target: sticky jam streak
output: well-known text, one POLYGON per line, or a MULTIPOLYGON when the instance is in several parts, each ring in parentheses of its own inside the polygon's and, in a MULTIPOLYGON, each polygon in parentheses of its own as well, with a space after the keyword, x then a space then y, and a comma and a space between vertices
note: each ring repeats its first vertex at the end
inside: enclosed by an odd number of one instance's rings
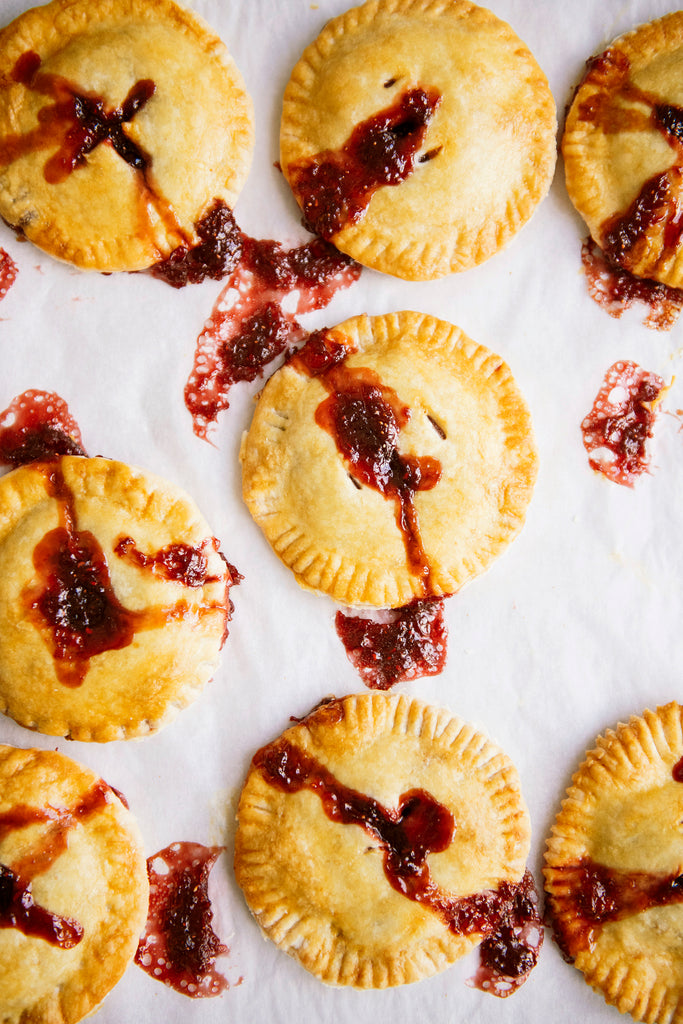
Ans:
POLYGON ((637 301, 649 308, 643 322, 646 327, 655 330, 670 330, 677 322, 683 307, 683 289, 678 289, 650 280, 636 277, 629 272, 612 264, 590 236, 583 242, 581 254, 589 295, 599 305, 613 318, 618 319, 637 301))
POLYGON ((584 446, 588 453, 590 466, 614 482, 633 488, 636 479, 650 469, 646 444, 653 432, 657 403, 665 386, 661 377, 643 369, 632 361, 619 361, 609 368, 591 411, 581 424, 584 446))
POLYGON ((112 800, 112 790, 101 779, 74 808, 48 806, 39 809, 21 805, 0 815, 0 841, 12 831, 37 824, 46 824, 46 830, 12 866, 0 864, 0 928, 15 928, 27 936, 40 938, 57 947, 69 950, 83 939, 83 929, 78 921, 52 912, 34 902, 31 889, 33 879, 48 870, 67 849, 69 831, 78 824, 85 821, 112 800))
MULTIPOLYGON (((483 940, 480 946, 481 967, 470 983, 500 997, 507 996, 524 982, 537 961, 543 937, 533 879, 528 871, 520 883, 501 882, 495 890, 459 897, 443 891, 433 880, 427 861, 429 854, 444 851, 450 846, 457 825, 450 811, 424 790, 416 789, 403 793, 395 810, 384 807, 376 800, 340 783, 333 774, 312 756, 299 749, 283 737, 256 753, 252 762, 270 785, 288 793, 307 789, 319 796, 325 814, 333 821, 363 828, 380 846, 386 880, 397 892, 435 913, 455 935, 479 935, 483 940)), ((327 706, 322 713, 329 715, 327 706)))
POLYGON ((177 991, 194 998, 217 996, 228 987, 228 980, 216 969, 215 960, 229 951, 213 931, 213 915, 208 889, 209 874, 223 847, 207 847, 193 842, 178 842, 172 844, 148 859, 147 864, 150 887, 150 899, 148 919, 134 961, 152 977, 177 991))

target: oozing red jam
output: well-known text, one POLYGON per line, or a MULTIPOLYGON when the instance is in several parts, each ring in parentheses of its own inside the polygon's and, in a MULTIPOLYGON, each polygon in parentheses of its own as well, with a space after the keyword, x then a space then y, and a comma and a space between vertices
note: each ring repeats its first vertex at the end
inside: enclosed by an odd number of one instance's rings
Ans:
POLYGON ((38 390, 28 390, 13 399, 9 406, 0 415, 0 462, 15 467, 37 461, 50 461, 64 455, 85 455, 79 428, 69 411, 67 405, 57 394, 38 390))
POLYGON ((16 279, 18 269, 16 264, 10 255, 2 248, 0 248, 0 301, 4 298, 16 279))
POLYGON ((50 911, 34 902, 32 884, 34 878, 47 871, 67 848, 69 830, 101 809, 111 798, 111 789, 100 780, 73 809, 49 806, 39 809, 22 805, 0 814, 0 841, 11 831, 38 824, 47 824, 45 831, 12 866, 0 864, 0 928, 14 928, 28 936, 40 938, 53 945, 67 950, 78 944, 83 936, 83 929, 78 921, 50 911))
POLYGON ((683 757, 673 766, 672 772, 672 776, 675 782, 683 782, 683 757))
MULTIPOLYGON (((297 748, 283 737, 256 753, 253 763, 269 784, 287 793, 307 789, 318 795, 326 815, 333 821, 363 828, 382 852, 384 874, 392 887, 407 898, 424 906, 439 916, 453 933, 461 935, 482 935, 482 968, 490 982, 486 990, 498 995, 506 995, 521 984, 536 962, 543 937, 530 875, 517 884, 503 882, 495 890, 459 897, 442 890, 433 880, 427 860, 429 854, 445 851, 451 844, 457 824, 449 810, 423 789, 413 789, 402 794, 395 809, 387 808, 373 798, 340 783, 333 774, 312 756, 297 748)), ((484 986, 484 975, 473 982, 484 986)))
POLYGON ((581 425, 584 443, 591 467, 616 483, 632 487, 636 479, 648 469, 649 462, 646 444, 652 433, 656 414, 655 405, 664 387, 664 381, 657 375, 644 370, 632 361, 616 362, 608 371, 590 412, 581 425))
POLYGON ((351 616, 339 611, 336 616, 336 629, 346 649, 348 656, 367 687, 385 691, 398 683, 419 677, 440 674, 445 663, 447 630, 443 617, 443 599, 415 601, 388 614, 388 621, 364 616, 351 616))
POLYGON ((313 365, 313 373, 328 391, 328 397, 321 402, 316 411, 316 422, 331 435, 346 464, 350 477, 359 485, 369 486, 396 504, 396 521, 405 543, 408 564, 412 573, 421 579, 425 596, 430 593, 430 567, 422 544, 414 498, 416 492, 432 489, 441 477, 441 463, 434 457, 399 453, 398 446, 400 432, 411 417, 411 409, 400 401, 395 391, 382 383, 377 374, 369 368, 349 366, 345 359, 350 352, 326 332, 316 332, 299 353, 292 357, 291 364, 307 374, 313 365))
POLYGON ((581 256, 590 296, 612 317, 618 318, 637 301, 648 309, 644 323, 649 329, 670 330, 677 321, 683 308, 683 289, 673 288, 652 280, 639 278, 608 261, 596 243, 589 237, 583 243, 581 256))
POLYGON ((600 227, 601 244, 605 259, 604 265, 584 247, 584 265, 589 267, 590 293, 614 316, 618 316, 619 303, 626 307, 637 299, 652 308, 645 323, 652 328, 667 329, 677 320, 683 300, 677 289, 666 289, 648 281, 639 286, 628 279, 638 263, 647 235, 657 233, 661 261, 672 258, 683 240, 683 108, 661 102, 659 97, 636 86, 630 79, 630 64, 627 57, 617 49, 610 49, 589 63, 589 69, 584 81, 596 87, 590 96, 581 103, 578 113, 580 119, 597 127, 607 134, 657 129, 674 151, 675 161, 671 167, 647 180, 628 208, 608 218, 600 227), (628 103, 614 101, 615 94, 628 103))
POLYGON ((641 871, 630 872, 607 867, 587 857, 576 863, 553 868, 559 891, 553 893, 549 914, 555 930, 555 939, 567 960, 574 960, 578 953, 592 948, 604 924, 633 916, 654 907, 662 907, 683 902, 683 875, 652 873, 641 871))
POLYGON ((213 913, 208 888, 209 874, 223 848, 178 841, 149 858, 147 863, 150 886, 150 896, 148 920, 135 957, 135 962, 152 977, 182 993, 195 998, 219 995, 227 986, 227 979, 216 969, 215 960, 229 950, 219 939, 213 930, 213 913))
POLYGON ((220 412, 228 407, 230 389, 237 382, 254 380, 278 357, 303 340, 305 333, 295 317, 326 306, 337 291, 350 286, 360 276, 360 267, 320 238, 289 250, 273 240, 255 240, 240 232, 229 210, 224 207, 223 216, 232 226, 225 231, 236 239, 234 247, 235 259, 229 269, 230 275, 197 342, 193 369, 184 390, 185 405, 192 416, 194 433, 204 438, 220 412))
POLYGON ((132 537, 124 537, 116 544, 114 549, 116 554, 140 568, 149 569, 155 575, 167 580, 177 581, 188 587, 194 588, 218 581, 220 577, 208 574, 208 560, 204 549, 209 547, 214 551, 218 551, 218 543, 215 538, 204 542, 201 548, 181 543, 170 544, 154 554, 146 554, 139 550, 132 537))
MULTIPOLYGON (((397 185, 414 172, 418 152, 422 146, 427 128, 440 102, 440 94, 434 89, 413 88, 399 95, 392 105, 357 125, 348 139, 339 150, 321 152, 310 160, 289 168, 290 182, 302 209, 306 223, 323 238, 331 239, 345 227, 359 220, 377 189, 383 186, 397 185)), ((425 160, 434 158, 440 150, 438 146, 423 156, 425 160)))
POLYGON ((243 237, 237 226, 231 211, 222 201, 216 200, 196 224, 196 232, 200 241, 193 245, 184 243, 175 248, 167 258, 155 264, 150 270, 151 274, 176 288, 183 287, 191 283, 199 283, 207 278, 219 280, 234 270, 242 254, 243 237))

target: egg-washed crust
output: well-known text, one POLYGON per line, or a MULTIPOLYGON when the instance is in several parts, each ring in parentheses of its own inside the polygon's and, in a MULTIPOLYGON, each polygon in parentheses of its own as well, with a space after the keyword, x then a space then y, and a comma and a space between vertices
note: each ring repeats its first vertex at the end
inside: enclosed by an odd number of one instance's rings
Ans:
POLYGON ((485 9, 463 0, 372 0, 329 21, 295 66, 284 94, 280 139, 280 164, 298 199, 297 180, 300 169, 318 155, 342 148, 357 125, 388 107, 404 91, 417 88, 435 89, 441 98, 427 131, 412 174, 399 184, 378 188, 361 218, 333 236, 334 245, 366 266, 409 280, 432 279, 479 264, 504 247, 529 218, 550 187, 556 160, 556 110, 548 82, 530 51, 510 26, 485 9))
MULTIPOLYGON (((536 478, 537 456, 529 410, 504 360, 467 337, 458 327, 426 314, 404 311, 393 314, 355 317, 330 330, 332 338, 350 348, 345 365, 371 368, 411 411, 408 424, 400 431, 399 452, 439 459, 441 478, 431 490, 418 491, 413 498, 430 572, 431 595, 450 595, 489 566, 521 529, 536 478)), ((301 586, 328 594, 337 601, 350 606, 399 607, 424 594, 424 581, 408 565, 404 538, 397 523, 395 502, 368 486, 356 487, 331 435, 317 425, 314 413, 327 393, 321 382, 302 373, 293 362, 274 373, 260 396, 250 428, 242 443, 243 498, 279 558, 291 569, 301 586)))
POLYGON ((148 878, 142 842, 136 822, 122 800, 90 770, 58 752, 1 746, 0 751, 0 816, 16 814, 19 819, 34 812, 47 811, 47 820, 2 830, 0 837, 0 864, 10 869, 35 851, 53 848, 56 819, 66 831, 67 844, 46 870, 36 873, 30 889, 35 903, 47 911, 76 921, 83 929, 82 939, 71 948, 61 948, 38 936, 25 935, 15 927, 0 928, 0 1017, 4 1024, 73 1024, 96 1009, 125 971, 134 956, 148 910, 148 878), (82 813, 82 808, 99 785, 103 794, 94 812, 82 813))
MULTIPOLYGON (((363 828, 331 821, 322 808, 321 795, 307 790, 289 794, 269 784, 260 769, 252 764, 239 801, 235 854, 235 874, 251 910, 265 934, 325 984, 379 989, 412 982, 441 971, 472 949, 482 936, 455 935, 438 914, 398 893, 383 873, 383 848, 363 828)), ((351 696, 326 704, 284 732, 282 737, 321 763, 340 783, 373 798, 389 810, 398 807, 401 794, 421 788, 451 811, 456 825, 450 846, 426 858, 432 879, 443 890, 460 896, 495 888, 502 881, 518 882, 523 876, 530 839, 530 826, 515 767, 495 743, 450 712, 404 696, 376 694, 351 696)))
POLYGON ((588 943, 580 940, 581 920, 570 908, 575 905, 566 868, 587 858, 610 869, 668 877, 683 872, 683 786, 671 773, 683 756, 683 708, 674 702, 631 718, 600 736, 573 777, 547 843, 544 873, 548 905, 560 943, 565 948, 578 949, 573 961, 588 983, 621 1011, 649 1024, 679 1024, 683 1019, 683 962, 680 938, 683 927, 683 905, 679 903, 655 907, 602 924, 588 943))
POLYGON ((197 14, 171 0, 55 0, 49 4, 28 10, 0 32, 0 216, 49 254, 83 268, 106 272, 144 269, 169 255, 177 246, 197 242, 195 225, 217 199, 233 207, 249 170, 253 145, 253 106, 236 65, 222 41, 197 14), (119 108, 137 82, 151 79, 155 92, 123 127, 125 133, 151 160, 144 172, 127 163, 108 142, 97 145, 73 171, 56 184, 46 181, 44 167, 58 147, 38 148, 7 162, 8 140, 37 130, 39 114, 55 102, 49 96, 14 79, 13 72, 18 60, 31 51, 41 59, 38 74, 63 76, 79 93, 92 93, 103 100, 107 111, 119 108))
POLYGON ((67 456, 52 464, 36 463, 17 469, 0 478, 0 709, 24 726, 51 735, 64 735, 73 739, 103 741, 141 736, 160 729, 198 696, 218 664, 230 607, 229 589, 232 578, 209 527, 192 499, 182 490, 154 475, 113 460, 67 456), (81 685, 65 685, 58 676, 47 629, 27 607, 35 597, 36 577, 34 554, 41 540, 62 522, 65 504, 53 494, 49 481, 56 465, 72 498, 78 531, 90 531, 103 551, 115 597, 126 610, 142 613, 142 622, 129 645, 91 656, 81 685), (207 559, 206 580, 199 586, 188 586, 180 579, 169 579, 114 552, 118 542, 130 536, 137 550, 150 559, 170 545, 181 544, 200 550, 207 559))
MULTIPOLYGON (((683 57, 683 11, 676 11, 659 19, 642 25, 618 38, 596 59, 589 61, 587 74, 577 89, 567 116, 562 139, 562 150, 568 194, 597 244, 604 248, 606 243, 606 226, 612 218, 626 213, 650 180, 673 169, 669 187, 676 203, 680 204, 681 147, 673 148, 631 87, 648 94, 651 102, 683 107, 683 86, 678 68, 683 57), (613 127, 607 132, 595 120, 594 111, 600 111, 600 119, 612 120, 613 127), (612 66, 602 73, 598 62, 606 56, 612 66)), ((657 216, 647 230, 639 232, 636 243, 629 252, 626 268, 636 276, 655 280, 673 287, 683 287, 683 245, 679 240, 675 246, 667 244, 666 218, 657 216)))

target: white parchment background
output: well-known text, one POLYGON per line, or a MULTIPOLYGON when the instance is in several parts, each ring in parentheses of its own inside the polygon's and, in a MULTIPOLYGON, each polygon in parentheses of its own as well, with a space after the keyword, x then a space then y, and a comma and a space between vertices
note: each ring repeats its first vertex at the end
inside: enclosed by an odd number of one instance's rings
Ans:
MULTIPOLYGON (((0 718, 0 742, 59 749, 90 766, 125 793, 141 827, 148 854, 179 838, 228 846, 214 870, 217 927, 232 949, 223 966, 233 986, 216 1000, 193 1001, 165 989, 133 965, 98 1013, 102 1024, 130 1021, 186 1022, 383 1024, 418 1021, 445 1022, 606 1022, 620 1018, 547 941, 537 968, 521 991, 505 1002, 464 987, 474 962, 456 966, 437 978, 398 990, 366 993, 328 990, 260 936, 231 874, 235 803, 251 754, 324 696, 364 690, 334 633, 332 601, 302 592, 268 547, 242 503, 237 456, 240 436, 249 423, 255 387, 238 388, 209 445, 194 437, 182 397, 197 337, 222 287, 215 281, 177 291, 147 277, 83 275, 46 257, 2 226, 0 241, 20 266, 17 281, 0 305, 0 409, 27 387, 56 391, 69 403, 90 453, 107 455, 164 475, 193 494, 245 581, 233 592, 236 610, 220 670, 198 702, 155 738, 100 746, 42 738, 0 718)), ((599 731, 645 708, 683 697, 679 671, 683 663, 681 517, 683 437, 677 417, 663 413, 657 423, 651 474, 629 491, 590 471, 578 430, 611 363, 629 358, 675 382, 663 405, 671 413, 683 406, 681 362, 682 323, 666 334, 645 329, 638 311, 614 321, 589 299, 579 261, 585 230, 566 197, 560 164, 550 194, 507 250, 473 271, 428 284, 409 284, 369 271, 326 309, 302 319, 309 329, 336 324, 350 315, 410 308, 446 318, 507 360, 531 407, 540 453, 540 475, 524 531, 492 569, 446 603, 450 654, 442 676, 405 685, 401 690, 450 708, 491 735, 517 763, 532 819, 531 866, 539 877, 545 837, 571 774, 599 731)), ((305 238, 297 208, 276 167, 281 96, 292 66, 329 17, 345 10, 344 0, 194 0, 194 5, 227 43, 254 99, 257 137, 252 172, 235 211, 244 232, 296 244, 305 238)), ((524 38, 548 76, 560 117, 587 58, 629 28, 674 9, 666 0, 492 0, 489 6, 524 38)), ((24 0, 0 0, 2 24, 30 5, 24 0)))

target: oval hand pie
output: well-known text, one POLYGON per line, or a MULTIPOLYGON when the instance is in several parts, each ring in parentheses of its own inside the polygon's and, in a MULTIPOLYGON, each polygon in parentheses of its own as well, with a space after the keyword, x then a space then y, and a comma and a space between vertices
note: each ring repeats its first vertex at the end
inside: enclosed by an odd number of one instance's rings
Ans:
POLYGON ((23 726, 75 739, 103 741, 143 735, 158 729, 196 698, 218 663, 230 612, 229 589, 234 577, 205 521, 188 495, 158 478, 114 461, 67 455, 54 462, 33 463, 0 477, 0 708, 23 726))
POLYGON ((511 28, 489 11, 463 0, 373 0, 330 21, 296 64, 284 94, 280 140, 280 164, 310 227, 362 264, 405 279, 431 279, 481 263, 502 248, 525 223, 550 187, 556 159, 556 108, 545 77, 531 53, 511 28))
POLYGON ((578 89, 567 117, 562 146, 569 197, 588 226, 591 236, 612 262, 635 275, 675 287, 683 287, 683 230, 679 208, 683 199, 683 91, 679 69, 683 54, 683 11, 677 11, 618 38, 605 52, 590 61, 586 75, 578 89))
POLYGON ((483 938, 503 890, 522 881, 529 844, 529 821, 514 765, 493 742, 449 712, 403 697, 378 694, 346 697, 323 704, 254 756, 239 802, 235 854, 235 874, 251 910, 266 935, 327 984, 379 988, 412 982, 439 972, 471 950, 483 938))
POLYGON ((681 950, 683 918, 683 707, 673 702, 623 723, 601 735, 575 774, 547 844, 545 873, 547 906, 561 950, 583 974, 588 984, 602 993, 607 1002, 649 1024, 666 1024, 683 1019, 683 956, 681 950))
POLYGON ((200 240, 196 229, 216 201, 232 208, 248 172, 253 141, 252 106, 240 75, 223 43, 196 14, 170 0, 57 0, 23 13, 0 33, 0 216, 48 253, 83 268, 103 271, 140 270, 164 259, 179 246, 193 246, 200 240))
POLYGON ((270 378, 262 393, 241 450, 244 500, 275 551, 304 587, 327 593, 342 604, 400 608, 416 597, 449 595, 487 568, 521 529, 536 477, 537 459, 529 412, 507 366, 500 357, 469 339, 458 327, 427 315, 407 311, 378 317, 361 316, 311 336, 305 347, 270 378))
POLYGON ((117 794, 91 771, 57 752, 0 747, 0 1011, 4 1024, 73 1024, 94 1011, 132 962, 148 912, 148 877, 142 842, 134 818, 117 794))

